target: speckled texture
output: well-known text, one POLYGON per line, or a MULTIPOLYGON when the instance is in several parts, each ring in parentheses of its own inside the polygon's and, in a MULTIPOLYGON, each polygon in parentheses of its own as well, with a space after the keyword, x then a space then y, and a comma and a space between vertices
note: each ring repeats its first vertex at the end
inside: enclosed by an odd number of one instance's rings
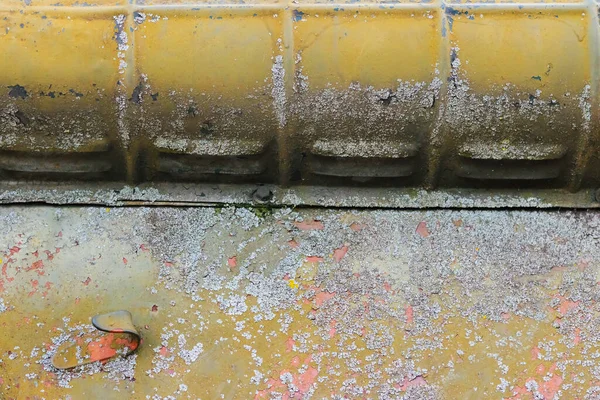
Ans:
POLYGON ((593 212, 472 211, 383 211, 221 208, 93 208, 7 207, 0 209, 2 274, 0 278, 0 295, 9 306, 0 316, 0 326, 8 333, 0 341, 0 392, 8 399, 30 395, 57 398, 103 395, 107 399, 264 398, 366 398, 375 399, 526 398, 595 398, 597 391, 597 302, 600 294, 599 216, 593 212), (88 323, 91 315, 123 308, 130 310, 144 342, 135 356, 58 373, 47 362, 57 344, 94 329, 88 323))

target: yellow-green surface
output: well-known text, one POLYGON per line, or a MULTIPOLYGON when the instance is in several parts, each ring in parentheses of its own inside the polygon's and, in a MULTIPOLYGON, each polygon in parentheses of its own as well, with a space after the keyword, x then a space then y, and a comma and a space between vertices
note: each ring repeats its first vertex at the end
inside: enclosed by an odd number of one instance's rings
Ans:
POLYGON ((595 230, 600 221, 593 212, 385 211, 287 210, 216 209, 8 207, 0 209, 1 274, 0 279, 0 392, 3 399, 44 398, 48 399, 277 398, 469 399, 592 398, 597 388, 597 305, 600 264, 595 230), (69 340, 91 329, 90 316, 121 309, 129 309, 143 342, 135 356, 66 373, 51 369, 49 360, 59 341, 69 340))

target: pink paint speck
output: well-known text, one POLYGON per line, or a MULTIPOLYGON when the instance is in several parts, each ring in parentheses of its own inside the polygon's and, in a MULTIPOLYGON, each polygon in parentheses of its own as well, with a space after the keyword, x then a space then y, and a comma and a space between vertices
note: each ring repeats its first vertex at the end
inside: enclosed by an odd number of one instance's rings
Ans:
POLYGON ((408 324, 412 324, 414 320, 414 311, 412 306, 410 305, 409 305, 405 307, 405 315, 407 323, 408 324))
POLYGON ((321 307, 325 301, 329 300, 335 296, 335 291, 334 293, 324 292, 320 292, 315 295, 315 304, 317 307, 321 307))
POLYGON ((561 385, 563 381, 562 377, 558 375, 554 375, 550 380, 541 383, 539 391, 543 396, 543 398, 548 399, 552 399, 559 390, 561 385))
POLYGON ((287 352, 291 352, 293 350, 295 343, 295 342, 292 337, 288 337, 285 344, 286 344, 286 350, 287 352))
POLYGON ((581 334, 581 330, 580 328, 576 328, 575 331, 574 344, 577 345, 582 342, 581 334))
POLYGON ((301 394, 308 392, 313 384, 314 384, 318 375, 317 369, 313 367, 309 367, 305 372, 294 378, 294 384, 299 390, 301 394))
POLYGON ((427 383, 425 379, 421 376, 418 376, 409 381, 406 377, 400 389, 405 392, 408 388, 418 386, 427 385, 427 383))
POLYGON ((345 245, 340 248, 334 250, 333 254, 333 258, 335 262, 340 262, 342 259, 346 254, 348 250, 348 246, 345 245))
POLYGON ((361 230, 364 229, 364 225, 355 222, 350 225, 350 229, 356 232, 361 230))
POLYGON ((301 230, 323 230, 324 226, 322 222, 316 220, 312 220, 310 221, 294 222, 294 226, 301 230))
POLYGON ((421 237, 425 238, 429 236, 430 234, 430 233, 427 228, 426 222, 423 221, 419 223, 416 229, 416 233, 418 233, 421 237))
POLYGON ((336 332, 336 327, 337 321, 333 320, 330 322, 329 337, 329 338, 333 338, 335 336, 336 332))

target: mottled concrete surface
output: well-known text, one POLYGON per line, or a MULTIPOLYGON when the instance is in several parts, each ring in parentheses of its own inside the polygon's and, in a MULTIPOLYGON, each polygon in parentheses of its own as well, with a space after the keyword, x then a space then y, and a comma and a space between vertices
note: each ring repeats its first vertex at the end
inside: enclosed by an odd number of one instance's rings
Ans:
POLYGON ((310 209, 182 208, 144 208, 0 207, 0 399, 324 399, 600 399, 600 315, 600 281, 599 216, 596 212, 524 211, 367 211, 310 209), (120 309, 129 309, 144 341, 135 355, 64 371, 53 370, 50 360, 58 345, 89 334, 91 315, 120 309))

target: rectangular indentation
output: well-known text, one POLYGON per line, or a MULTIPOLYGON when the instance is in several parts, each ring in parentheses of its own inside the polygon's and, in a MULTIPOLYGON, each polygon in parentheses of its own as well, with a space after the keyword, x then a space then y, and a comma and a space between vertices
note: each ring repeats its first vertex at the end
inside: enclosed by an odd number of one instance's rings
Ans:
POLYGON ((36 174, 78 174, 101 173, 111 170, 112 166, 111 162, 105 155, 105 153, 67 154, 45 155, 47 154, 31 154, 19 152, 2 152, 0 155, 0 169, 5 171, 23 173, 35 175, 36 174))
POLYGON ((550 160, 506 160, 484 159, 473 159, 460 157, 455 170, 456 175, 465 178, 484 180, 537 180, 554 179, 559 177, 562 169, 562 160, 558 159, 550 160))
POLYGON ((171 176, 184 179, 188 179, 197 178, 206 175, 218 175, 245 176, 260 175, 266 171, 268 164, 268 160, 266 155, 251 156, 239 156, 207 157, 162 153, 159 159, 157 168, 160 173, 165 173, 171 176))
POLYGON ((414 171, 414 158, 393 159, 385 158, 354 158, 332 157, 326 157, 315 155, 310 155, 308 160, 310 171, 315 174, 320 175, 343 177, 384 178, 389 178, 406 177, 412 175, 414 171))

